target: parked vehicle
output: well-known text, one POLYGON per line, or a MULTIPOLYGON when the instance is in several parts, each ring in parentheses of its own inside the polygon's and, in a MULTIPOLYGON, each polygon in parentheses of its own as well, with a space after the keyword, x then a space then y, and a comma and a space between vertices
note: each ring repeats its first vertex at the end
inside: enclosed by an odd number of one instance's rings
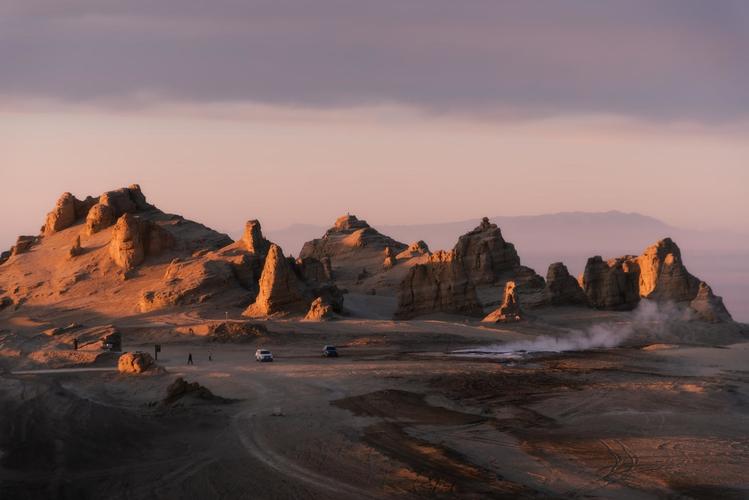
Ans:
POLYGON ((272 354, 271 351, 263 349, 257 349, 255 355, 256 361, 261 362, 272 362, 274 359, 272 354))
POLYGON ((323 347, 322 356, 325 357, 338 357, 337 347, 331 345, 327 345, 323 347))

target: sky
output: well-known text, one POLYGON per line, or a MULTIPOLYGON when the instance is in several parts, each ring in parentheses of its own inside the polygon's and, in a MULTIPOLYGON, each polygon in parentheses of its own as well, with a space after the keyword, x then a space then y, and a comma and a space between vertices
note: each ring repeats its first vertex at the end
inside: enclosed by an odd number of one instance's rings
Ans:
POLYGON ((742 1, 640 0, 468 1, 341 1, 128 0, 11 0, 0 3, 0 186, 0 245, 7 248, 18 234, 35 234, 60 193, 69 191, 81 197, 137 182, 155 205, 236 234, 246 219, 259 218, 266 227, 277 228, 293 223, 328 224, 345 211, 360 214, 372 223, 393 224, 450 221, 482 216, 534 214, 564 211, 637 211, 683 227, 749 232, 749 3, 742 1))

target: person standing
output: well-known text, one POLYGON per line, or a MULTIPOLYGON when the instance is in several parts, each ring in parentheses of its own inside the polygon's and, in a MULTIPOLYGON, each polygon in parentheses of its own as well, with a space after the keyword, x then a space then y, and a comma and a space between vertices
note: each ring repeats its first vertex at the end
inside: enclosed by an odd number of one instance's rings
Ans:
POLYGON ((79 345, 77 337, 73 339, 73 344, 74 350, 78 350, 79 345))
POLYGON ((191 353, 188 353, 188 357, 187 364, 189 365, 193 365, 193 358, 191 353))

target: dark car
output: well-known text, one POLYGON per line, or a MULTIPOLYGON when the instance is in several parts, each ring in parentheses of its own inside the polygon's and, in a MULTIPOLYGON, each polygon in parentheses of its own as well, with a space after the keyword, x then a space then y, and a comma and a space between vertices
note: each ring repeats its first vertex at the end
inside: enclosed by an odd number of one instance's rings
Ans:
POLYGON ((325 357, 338 357, 338 354, 337 349, 335 346, 327 345, 323 347, 322 356, 325 357))

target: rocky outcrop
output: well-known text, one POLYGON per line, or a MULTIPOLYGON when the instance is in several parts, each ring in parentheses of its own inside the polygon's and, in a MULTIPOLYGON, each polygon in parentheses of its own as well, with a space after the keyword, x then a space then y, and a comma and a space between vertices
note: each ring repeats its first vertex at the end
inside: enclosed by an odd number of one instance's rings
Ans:
POLYGON ((241 241, 247 251, 265 257, 269 250, 271 243, 263 236, 260 222, 257 220, 250 220, 246 222, 243 236, 241 241))
POLYGON ((149 371, 159 371, 159 367, 155 362, 152 356, 148 353, 139 351, 123 353, 118 360, 118 369, 119 373, 130 374, 140 374, 149 371))
POLYGON ((183 399, 195 399, 207 402, 226 403, 230 401, 224 398, 214 395, 210 390, 196 382, 189 383, 181 377, 177 377, 167 388, 167 392, 162 402, 163 405, 172 405, 183 399))
POLYGON ((174 246, 175 240, 171 234, 157 224, 150 221, 143 220, 131 214, 127 213, 118 219, 112 232, 112 236, 109 246, 109 253, 114 262, 127 273, 142 263, 147 255, 159 255, 165 250, 174 246))
POLYGON ((605 261, 599 256, 589 258, 580 282, 591 306, 602 309, 633 309, 643 297, 658 302, 672 302, 689 307, 696 312, 697 316, 708 321, 730 321, 730 315, 719 297, 715 296, 709 286, 689 273, 682 261, 680 249, 670 238, 666 238, 647 248, 640 256, 625 256, 605 261))
POLYGON ((268 330, 264 325, 248 321, 224 321, 215 323, 209 326, 209 339, 211 342, 226 343, 244 343, 255 342, 259 339, 267 336, 268 330))
POLYGON ((265 317, 305 311, 307 304, 304 297, 303 286, 298 279, 293 269, 277 245, 271 244, 265 262, 259 284, 259 292, 253 303, 242 314, 249 317, 265 317))
POLYGON ((89 209, 96 201, 93 197, 88 197, 84 200, 79 200, 69 192, 65 192, 58 200, 54 209, 48 213, 42 231, 42 235, 49 235, 63 230, 75 224, 78 219, 85 217, 89 209))
POLYGON ((404 260, 425 255, 429 255, 430 251, 427 245, 424 241, 420 240, 410 244, 407 248, 400 253, 396 255, 396 259, 404 260))
POLYGON ((72 226, 80 219, 86 219, 86 234, 93 234, 112 225, 123 213, 133 213, 154 208, 147 203, 145 197, 136 183, 129 187, 107 192, 101 195, 98 199, 89 196, 84 200, 79 200, 70 193, 66 192, 59 198, 54 209, 47 216, 42 231, 42 235, 50 235, 72 226))
POLYGON ((455 252, 438 251, 431 256, 428 263, 414 265, 400 285, 398 295, 398 306, 395 316, 399 319, 406 319, 426 314, 441 312, 470 315, 476 315, 482 313, 476 294, 475 288, 461 262, 457 260, 455 252))
POLYGON ((700 286, 700 280, 690 274, 682 262, 680 248, 669 238, 665 238, 645 250, 637 259, 639 270, 639 296, 653 300, 668 300, 679 302, 692 300, 697 294, 700 286))
POLYGON ((470 280, 476 285, 497 283, 508 272, 520 266, 520 260, 513 244, 505 241, 499 228, 485 217, 475 229, 461 236, 454 248, 457 259, 461 261, 470 280))
POLYGON ((325 283, 330 282, 333 278, 330 258, 326 257, 321 260, 319 260, 313 257, 308 257, 304 258, 298 258, 295 263, 296 269, 303 280, 309 283, 325 283))
POLYGON ((34 236, 23 235, 18 237, 15 245, 10 248, 9 256, 14 256, 22 254, 29 252, 32 248, 40 242, 40 237, 34 236))
POLYGON ((87 215, 85 225, 87 234, 90 235, 94 234, 114 224, 115 220, 116 220, 114 212, 110 206, 99 202, 92 206, 87 215))
POLYGON ((516 294, 516 284, 512 281, 508 281, 505 286, 502 303, 501 306, 483 318, 482 322, 500 323, 503 322, 514 322, 522 320, 522 313, 518 302, 518 298, 516 294))
POLYGON ((112 233, 112 237, 109 248, 110 255, 115 263, 126 272, 131 270, 143 262, 146 254, 146 245, 144 241, 144 233, 141 222, 138 218, 129 214, 124 214, 117 222, 112 233))
POLYGON ((699 319, 713 323, 728 322, 732 321, 732 317, 726 308, 721 297, 716 296, 708 285, 703 281, 698 284, 698 291, 694 299, 690 301, 689 305, 699 319))
POLYGON ((390 247, 386 247, 384 253, 383 268, 387 270, 393 267, 397 264, 397 260, 393 251, 390 247))
POLYGON ((236 286, 235 277, 230 263, 222 260, 197 258, 186 261, 176 259, 171 262, 165 273, 160 288, 143 291, 137 306, 141 312, 146 312, 179 305, 201 304, 207 301, 215 292, 224 290, 236 286))
POLYGON ((78 235, 75 240, 74 243, 71 247, 68 252, 68 258, 74 258, 84 253, 84 251, 81 245, 80 235, 78 235))
POLYGON ((567 305, 587 305, 587 298, 579 283, 574 277, 570 275, 566 266, 562 262, 557 262, 550 265, 547 273, 545 289, 547 302, 552 305, 558 306, 567 305))
POLYGON ((588 258, 580 284, 586 295, 589 303, 592 307, 601 309, 622 310, 633 309, 639 302, 639 267, 635 256, 625 256, 605 261, 599 256, 588 258))
POLYGON ((304 319, 312 321, 323 321, 335 319, 338 316, 334 309, 334 305, 330 303, 322 297, 317 297, 311 304, 309 309, 304 319))
POLYGON ((388 246, 396 254, 406 249, 406 245, 380 233, 365 222, 352 215, 346 215, 338 219, 333 227, 328 230, 322 238, 313 240, 305 243, 300 253, 300 258, 314 257, 322 261, 325 257, 330 258, 336 270, 340 269, 343 273, 336 278, 353 280, 363 267, 370 267, 369 272, 382 270, 383 253, 388 246))

